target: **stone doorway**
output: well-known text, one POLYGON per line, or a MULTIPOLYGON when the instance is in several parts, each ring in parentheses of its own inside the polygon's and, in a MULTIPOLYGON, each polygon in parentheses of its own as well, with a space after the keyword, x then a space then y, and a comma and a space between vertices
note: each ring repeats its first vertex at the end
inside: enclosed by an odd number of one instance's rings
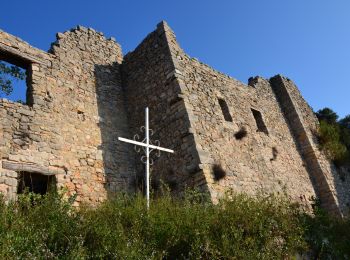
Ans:
POLYGON ((20 172, 18 177, 18 191, 17 189, 18 194, 20 194, 26 192, 26 191, 31 192, 38 194, 44 195, 45 194, 49 191, 55 189, 55 178, 54 176, 44 175, 39 173, 27 172, 20 172))

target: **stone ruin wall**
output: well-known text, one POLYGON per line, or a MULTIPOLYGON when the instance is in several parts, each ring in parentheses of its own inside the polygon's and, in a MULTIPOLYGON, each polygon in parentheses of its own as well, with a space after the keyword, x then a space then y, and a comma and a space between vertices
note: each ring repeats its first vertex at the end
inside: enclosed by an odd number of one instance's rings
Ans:
POLYGON ((188 91, 187 98, 193 114, 194 127, 200 147, 203 151, 201 162, 209 184, 211 195, 215 200, 224 195, 226 191, 232 190, 236 192, 246 192, 250 194, 278 192, 276 193, 286 193, 294 200, 308 205, 310 198, 315 196, 314 190, 302 159, 296 148, 294 141, 268 81, 257 77, 253 85, 246 85, 215 71, 209 67, 182 54, 182 63, 185 82, 188 91), (269 134, 258 131, 256 123, 251 109, 257 110, 261 113, 269 134), (232 118, 232 122, 225 121, 222 111, 218 102, 218 98, 225 100, 232 118), (226 173, 226 177, 216 181, 212 173, 214 165, 220 165, 226 173), (236 139, 235 135, 244 128, 248 134, 241 139, 236 139))
MULTIPOLYGON (((287 107, 284 115, 287 117, 293 108, 295 114, 289 121, 290 128, 294 131, 296 141, 299 145, 299 150, 304 159, 313 182, 314 188, 323 206, 328 210, 337 214, 344 215, 349 215, 350 200, 349 185, 350 181, 349 174, 349 170, 346 166, 339 169, 327 159, 323 152, 319 151, 317 136, 318 120, 312 109, 303 98, 300 92, 293 82, 287 78, 278 78, 275 77, 270 80, 272 87, 276 84, 279 89, 285 89, 292 101, 291 107, 287 107)), ((281 92, 274 90, 280 93, 280 103, 284 104, 289 103, 281 92)))
POLYGON ((15 57, 26 63, 29 77, 28 88, 32 89, 32 104, 24 105, 2 99, 0 103, 0 114, 1 118, 0 133, 1 170, 0 185, 1 191, 10 197, 14 197, 17 187, 17 175, 22 171, 34 171, 46 174, 55 175, 57 186, 66 186, 71 195, 77 193, 76 204, 83 202, 95 203, 105 199, 108 191, 113 191, 129 189, 132 177, 134 173, 131 158, 117 141, 117 136, 127 132, 126 113, 119 70, 119 65, 122 60, 121 47, 113 40, 107 40, 102 34, 90 29, 80 27, 71 31, 57 34, 57 41, 53 44, 49 53, 36 49, 19 39, 4 32, 0 32, 0 50, 3 57, 15 57))
POLYGON ((166 27, 169 35, 168 40, 177 83, 190 121, 190 131, 193 135, 199 158, 198 168, 203 170, 196 174, 200 179, 204 178, 213 200, 215 201, 229 190, 251 194, 264 193, 286 193, 295 201, 299 202, 310 208, 313 198, 317 197, 321 199, 322 205, 330 211, 340 215, 348 213, 350 200, 345 174, 341 175, 319 150, 315 132, 318 125, 318 121, 311 108, 302 97, 297 87, 288 79, 278 75, 268 80, 258 77, 250 79, 248 86, 211 68, 195 59, 188 57, 177 43, 175 36, 169 27, 166 27), (269 134, 259 131, 251 109, 260 111, 269 134), (226 101, 233 122, 226 122, 218 101, 219 98, 226 101), (222 180, 215 180, 213 169, 214 165, 220 165, 227 174, 222 180), (279 89, 284 89, 291 100, 290 107, 285 108, 283 104, 284 98, 279 89), (244 127, 248 133, 244 139, 237 140, 234 135, 244 127), (295 121, 299 121, 306 136, 299 134, 295 121), (289 115, 291 109, 297 112, 289 115), (275 78, 283 82, 276 83, 275 78), (307 146, 303 139, 307 139, 307 146))
POLYGON ((213 201, 224 195, 226 191, 231 190, 238 192, 246 192, 250 194, 277 192, 286 192, 295 200, 309 205, 309 200, 315 193, 308 174, 303 164, 303 160, 298 152, 292 136, 271 87, 266 79, 256 78, 254 86, 249 86, 220 73, 201 63, 187 56, 179 46, 172 31, 168 28, 168 41, 176 74, 176 79, 190 122, 190 131, 193 137, 199 158, 197 179, 204 179, 213 201), (261 111, 269 131, 268 137, 265 133, 258 132, 251 108, 261 111), (226 122, 218 102, 218 98, 224 99, 228 105, 233 122, 226 122), (212 170, 214 165, 220 165, 225 171, 227 175, 221 180, 215 181, 212 170), (234 136, 243 126, 247 129, 249 135, 241 140, 236 140, 234 136), (273 148, 277 149, 278 153, 277 158, 273 159, 273 148))
MULTIPOLYGON (((166 23, 162 22, 158 26, 156 30, 147 36, 139 46, 133 51, 126 55, 123 64, 123 83, 126 91, 130 126, 131 126, 130 133, 139 133, 143 139, 144 133, 140 133, 140 126, 144 126, 145 108, 147 105, 150 110, 150 126, 154 131, 153 140, 161 140, 160 146, 175 150, 175 154, 170 154, 162 152, 159 160, 154 151, 153 154, 154 163, 151 168, 152 187, 156 190, 160 189, 160 180, 169 186, 172 191, 183 191, 185 187, 202 186, 205 190, 206 186, 205 179, 201 176, 197 176, 199 160, 195 142, 190 127, 190 122, 177 80, 178 75, 172 58, 170 42, 174 35, 166 23)), ((140 159, 140 155, 135 153, 138 172, 141 179, 144 174, 144 169, 140 159)))
POLYGON ((140 126, 144 125, 144 107, 150 106, 150 126, 154 131, 153 139, 161 139, 161 146, 176 150, 174 154, 162 153, 159 160, 153 154, 154 162, 152 167, 154 188, 159 188, 161 178, 176 193, 188 187, 199 187, 209 192, 214 202, 230 190, 252 194, 263 193, 287 193, 291 198, 309 207, 311 197, 319 196, 330 211, 346 211, 350 202, 349 181, 345 174, 339 174, 318 149, 314 134, 318 121, 292 81, 278 75, 268 80, 258 77, 250 79, 247 85, 212 69, 208 66, 187 56, 179 46, 173 32, 164 21, 155 31, 148 35, 138 47, 123 58, 120 46, 113 40, 108 40, 100 33, 81 27, 59 35, 48 54, 43 52, 2 31, 0 37, 0 49, 24 57, 29 63, 33 105, 29 106, 1 100, 0 113, 2 120, 0 127, 0 146, 2 165, 0 180, 0 190, 15 196, 19 167, 34 168, 55 176, 58 186, 66 186, 71 194, 77 193, 77 204, 84 202, 94 203, 105 199, 109 191, 134 190, 144 171, 139 154, 132 150, 132 145, 117 141, 118 136, 132 138, 131 133, 140 133, 140 126), (259 110, 269 133, 259 131, 251 109, 259 110), (217 98, 225 100, 233 122, 226 122, 217 98), (224 178, 215 181, 213 165, 220 165, 227 174, 224 178), (237 140, 234 135, 243 128, 247 129, 247 136, 237 140))
MULTIPOLYGON (((158 174, 153 179, 161 178, 167 182, 175 178, 180 187, 201 186, 209 191, 214 202, 227 191, 246 192, 251 194, 276 192, 289 194, 295 200, 310 206, 310 200, 315 194, 309 175, 281 110, 269 82, 261 78, 256 78, 251 86, 245 85, 187 56, 179 46, 173 33, 166 23, 161 23, 155 32, 151 33, 134 51, 126 55, 123 65, 123 83, 127 94, 128 104, 139 104, 128 107, 129 117, 132 124, 132 132, 137 132, 140 125, 144 125, 144 107, 148 104, 151 110, 151 127, 155 128, 155 139, 159 138, 164 146, 176 150, 174 155, 162 154, 162 161, 156 161, 152 170, 158 174), (270 135, 258 132, 251 108, 258 110, 262 113, 270 135), (225 122, 217 98, 224 98, 228 104, 234 122, 225 122), (223 180, 214 181, 212 169, 215 164, 221 165, 228 174, 223 180), (234 135, 244 126, 248 131, 248 136, 242 140, 236 140, 234 135), (273 149, 277 149, 278 155, 274 160, 273 149), (174 118, 176 114, 179 120, 175 124, 174 118), (173 111, 175 104, 178 111, 173 111)), ((143 174, 143 169, 140 163, 138 173, 143 174)))

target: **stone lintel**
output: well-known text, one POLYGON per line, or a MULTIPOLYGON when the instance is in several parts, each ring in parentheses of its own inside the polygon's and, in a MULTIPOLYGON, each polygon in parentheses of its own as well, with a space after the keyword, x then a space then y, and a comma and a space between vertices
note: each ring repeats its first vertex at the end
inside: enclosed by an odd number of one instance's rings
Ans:
POLYGON ((10 161, 3 161, 2 164, 2 168, 5 169, 20 172, 26 172, 37 173, 45 175, 50 176, 61 174, 65 174, 66 172, 64 169, 55 167, 46 167, 31 163, 22 163, 10 161))
POLYGON ((39 58, 34 56, 27 53, 24 53, 21 51, 11 47, 0 42, 0 57, 2 53, 5 54, 10 54, 15 56, 21 59, 26 60, 29 62, 34 63, 41 64, 49 67, 51 66, 51 62, 46 60, 43 60, 39 58))

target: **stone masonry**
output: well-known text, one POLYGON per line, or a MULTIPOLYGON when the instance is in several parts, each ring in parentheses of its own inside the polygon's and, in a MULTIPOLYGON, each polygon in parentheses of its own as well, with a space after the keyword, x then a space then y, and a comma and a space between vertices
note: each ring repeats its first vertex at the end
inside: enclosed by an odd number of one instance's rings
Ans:
POLYGON ((118 141, 118 136, 132 138, 144 123, 144 107, 150 107, 150 126, 154 130, 152 138, 160 140, 162 146, 174 149, 174 154, 162 154, 161 159, 155 158, 151 169, 153 190, 158 190, 161 181, 166 183, 175 194, 179 194, 187 188, 197 188, 209 194, 214 203, 229 191, 252 194, 282 193, 310 208, 312 198, 318 198, 326 209, 338 215, 346 215, 350 204, 350 179, 347 169, 337 169, 325 157, 319 149, 315 135, 318 125, 317 118, 292 81, 280 75, 267 79, 259 77, 250 78, 247 85, 217 71, 185 54, 178 44, 173 32, 165 22, 161 22, 154 31, 147 36, 136 49, 123 57, 120 45, 113 39, 106 39, 103 34, 80 26, 65 33, 59 33, 49 52, 38 50, 20 39, 4 32, 0 32, 0 59, 27 69, 27 101, 25 105, 4 99, 0 100, 0 190, 7 199, 15 199, 21 176, 32 173, 54 176, 56 187, 66 187, 68 195, 76 195, 76 205, 85 202, 94 204, 104 200, 111 194, 122 191, 131 192, 142 187, 144 169, 138 154, 133 151, 132 146, 118 141))

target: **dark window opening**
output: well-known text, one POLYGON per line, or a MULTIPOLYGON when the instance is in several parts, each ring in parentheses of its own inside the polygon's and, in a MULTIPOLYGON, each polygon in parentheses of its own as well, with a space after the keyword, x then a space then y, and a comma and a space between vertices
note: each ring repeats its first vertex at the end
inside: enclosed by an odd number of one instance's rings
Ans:
POLYGON ((261 112, 254 109, 251 109, 252 112, 258 129, 257 131, 262 132, 263 132, 267 135, 269 134, 268 131, 268 130, 264 122, 261 112))
POLYGON ((18 194, 26 192, 24 191, 32 192, 38 194, 44 195, 45 194, 49 191, 53 189, 55 189, 55 178, 54 176, 50 176, 37 173, 25 172, 21 172, 20 175, 18 185, 18 194))
POLYGON ((0 98, 5 98, 12 101, 21 103, 26 104, 31 106, 33 103, 32 91, 31 80, 31 63, 28 61, 20 57, 0 50, 0 98))
POLYGON ((225 121, 232 122, 233 122, 233 120, 231 114, 230 114, 228 106, 225 100, 219 98, 218 101, 222 111, 225 121))

